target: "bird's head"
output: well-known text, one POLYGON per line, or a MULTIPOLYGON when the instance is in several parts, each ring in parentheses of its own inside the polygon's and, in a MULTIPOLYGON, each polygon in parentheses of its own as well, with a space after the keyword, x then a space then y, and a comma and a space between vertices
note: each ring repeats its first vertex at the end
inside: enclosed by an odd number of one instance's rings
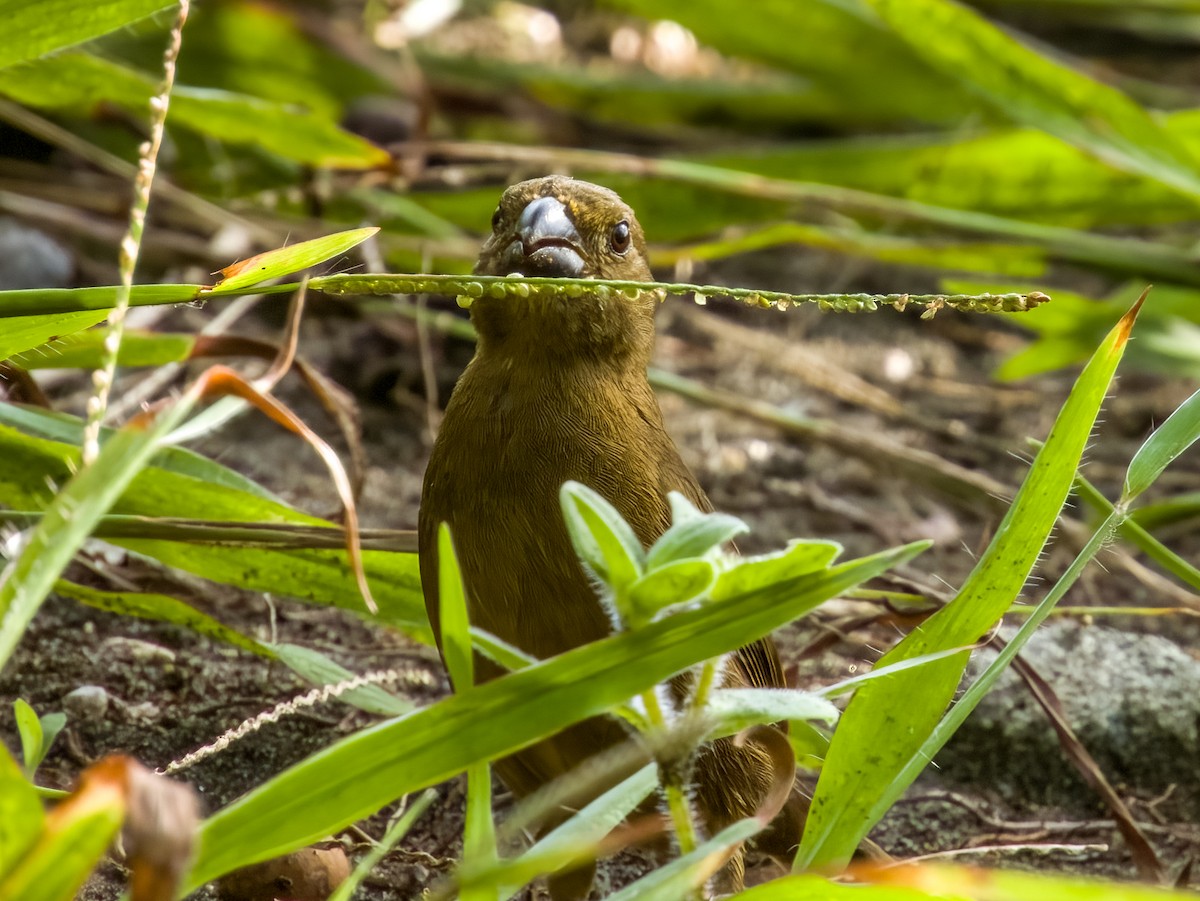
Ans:
MULTIPOLYGON (((505 190, 493 216, 491 234, 483 246, 474 272, 487 275, 521 274, 530 277, 565 277, 651 281, 643 232, 633 212, 613 190, 563 176, 549 176, 519 183, 505 190)), ((586 291, 574 297, 563 291, 553 296, 481 298, 472 304, 472 315, 484 348, 501 348, 523 353, 538 348, 548 353, 614 359, 633 353, 648 360, 653 340, 654 300, 646 295, 635 300, 618 293, 602 297, 586 291)))

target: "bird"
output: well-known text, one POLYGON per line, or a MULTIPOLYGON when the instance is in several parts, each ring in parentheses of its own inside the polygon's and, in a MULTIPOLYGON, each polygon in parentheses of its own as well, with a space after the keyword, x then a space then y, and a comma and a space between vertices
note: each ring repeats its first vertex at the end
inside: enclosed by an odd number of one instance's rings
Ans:
MULTIPOLYGON (((470 622, 541 660, 611 634, 613 624, 573 549, 559 506, 560 487, 570 479, 584 484, 612 503, 647 548, 671 525, 670 492, 679 492, 701 511, 712 511, 711 503, 669 435, 646 371, 654 348, 656 301, 651 294, 602 293, 587 291, 477 297, 469 307, 478 345, 448 402, 425 473, 419 515, 420 572, 427 612, 435 635, 439 635, 437 535, 440 523, 448 523, 466 591, 470 622)), ((652 281, 645 236, 633 210, 611 189, 565 176, 553 175, 517 183, 503 192, 474 270, 476 274, 652 281)), ((773 781, 771 758, 761 745, 720 739, 701 750, 691 771, 701 820, 710 834, 755 812, 773 781)), ((628 739, 628 729, 614 717, 596 717, 495 763, 496 774, 517 797, 525 797, 601 750, 628 739)), ((786 687, 780 659, 771 639, 765 638, 733 653, 723 670, 726 687, 786 687)), ((553 901, 576 901, 587 896, 594 874, 586 867, 549 882, 553 901)), ((741 888, 743 865, 739 851, 718 877, 722 892, 741 888)), ((502 674, 500 667, 477 655, 476 678, 484 681, 502 674)))

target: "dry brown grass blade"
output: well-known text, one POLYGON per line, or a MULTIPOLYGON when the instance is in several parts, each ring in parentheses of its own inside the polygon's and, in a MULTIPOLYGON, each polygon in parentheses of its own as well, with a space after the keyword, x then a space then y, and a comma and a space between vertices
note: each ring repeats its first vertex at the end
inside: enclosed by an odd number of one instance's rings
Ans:
MULTIPOLYGON (((366 455, 362 439, 361 416, 352 395, 300 357, 293 359, 293 368, 337 426, 349 451, 349 474, 355 497, 360 497, 366 468, 366 455)), ((283 348, 268 341, 235 335, 201 335, 196 338, 190 359, 218 357, 241 356, 276 359, 283 353, 283 348)))
MULTIPOLYGON (((267 378, 251 383, 238 373, 224 366, 213 366, 201 375, 201 397, 235 396, 250 403, 278 424, 304 439, 321 457, 332 477, 344 510, 345 546, 360 592, 369 611, 373 614, 378 614, 378 608, 371 593, 363 564, 357 511, 352 487, 348 474, 333 449, 298 416, 285 405, 259 387, 267 378)), ((273 366, 270 375, 277 369, 273 366)))
POLYGON ((28 371, 7 361, 0 363, 0 400, 15 403, 25 403, 49 409, 52 405, 28 371))
POLYGON ((1087 784, 1100 796, 1111 813, 1122 836, 1125 840, 1141 878, 1161 884, 1166 884, 1166 873, 1153 848, 1135 821, 1131 812, 1109 782, 1097 763, 1081 742, 1070 725, 1064 708, 1050 684, 1025 660, 1019 655, 1012 660, 1013 668, 1025 682, 1034 698, 1046 713, 1059 739, 1063 752, 1087 784))

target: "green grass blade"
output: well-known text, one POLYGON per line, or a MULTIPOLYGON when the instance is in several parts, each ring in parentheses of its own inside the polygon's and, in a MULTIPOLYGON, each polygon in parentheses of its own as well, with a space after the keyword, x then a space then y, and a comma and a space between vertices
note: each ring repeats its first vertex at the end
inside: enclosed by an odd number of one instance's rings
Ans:
MULTIPOLYGON (((1121 523, 1120 532, 1123 537, 1157 563, 1161 567, 1200 594, 1200 569, 1187 561, 1161 543, 1140 524, 1131 517, 1121 523)), ((1081 476, 1077 480, 1077 492, 1081 500, 1107 517, 1113 514, 1115 507, 1089 482, 1081 476)))
POLYGON ((1169 464, 1200 438, 1200 390, 1178 407, 1168 418, 1146 441, 1138 450, 1129 466, 1124 485, 1122 501, 1126 503, 1134 499, 1149 487, 1169 464))
MULTIPOLYGON (((107 311, 86 311, 82 312, 14 317, 6 321, 0 334, 0 361, 13 357, 16 364, 31 369, 23 353, 39 347, 54 339, 86 329, 106 319, 107 311)), ((53 349, 48 348, 43 353, 53 355, 53 349)))
POLYGON ((927 544, 902 547, 667 618, 635 632, 622 633, 453 696, 430 707, 359 733, 309 758, 215 814, 203 825, 198 856, 187 882, 189 890, 236 867, 287 852, 345 826, 395 798, 449 778, 481 760, 498 758, 558 731, 567 724, 605 711, 686 667, 752 641, 784 623, 811 610, 826 599, 918 554, 927 544))
MULTIPOLYGON (((93 311, 107 313, 116 303, 118 289, 115 285, 83 288, 49 288, 0 291, 0 318, 45 316, 93 311)), ((204 286, 189 284, 133 285, 130 292, 130 306, 140 306, 184 303, 196 300, 204 286)), ((31 321, 27 324, 30 328, 41 325, 31 321)), ((86 321, 81 318, 70 324, 86 321)))
MULTIPOLYGON (((831 742, 795 864, 797 868, 844 866, 867 832, 888 808, 881 799, 897 796, 911 780, 910 762, 936 727, 959 684, 968 656, 966 652, 863 686, 850 703, 831 742)), ((877 663, 882 666, 978 641, 1016 599, 1037 560, 1072 486, 1074 475, 1140 307, 1141 300, 1108 335, 1078 379, 996 535, 953 601, 925 622, 877 663)))
MULTIPOLYGON (((83 331, 72 330, 53 333, 62 336, 48 344, 44 340, 13 356, 12 362, 28 370, 45 369, 96 368, 102 363, 104 332, 99 330, 83 331)), ((132 367, 158 366, 188 360, 195 343, 195 334, 170 334, 125 330, 117 360, 118 365, 132 367)), ((85 313, 46 318, 63 319, 80 316, 100 321, 104 315, 85 313)), ((0 345, 0 356, 5 348, 0 345)))

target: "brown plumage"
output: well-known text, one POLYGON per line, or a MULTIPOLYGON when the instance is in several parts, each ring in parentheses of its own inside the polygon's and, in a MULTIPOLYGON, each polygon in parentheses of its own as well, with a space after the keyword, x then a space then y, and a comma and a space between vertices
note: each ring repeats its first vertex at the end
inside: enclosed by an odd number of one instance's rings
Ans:
MULTIPOLYGON (((420 515, 421 574, 430 620, 438 624, 436 533, 440 521, 450 524, 466 585, 471 622, 543 659, 609 634, 612 626, 572 549, 559 507, 559 488, 566 480, 582 481, 613 504, 647 547, 670 525, 669 490, 679 491, 703 511, 712 507, 666 431, 646 373, 654 344, 654 300, 583 296, 477 298, 470 312, 479 336, 477 350, 451 397, 426 473, 420 515)), ((571 276, 649 281, 645 239, 632 210, 608 189, 554 175, 521 183, 504 191, 476 269, 476 273, 571 276)), ((696 763, 697 797, 709 832, 755 812, 773 778, 768 756, 760 746, 721 740, 703 750, 696 763)), ((628 736, 615 719, 597 717, 496 764, 498 775, 520 797, 628 736)), ((724 684, 782 688, 784 681, 774 645, 767 638, 737 652, 727 669, 724 684)), ((591 875, 552 886, 555 899, 583 897, 591 875)), ((740 857, 726 871, 724 883, 734 889, 741 881, 740 857)), ((494 678, 500 671, 483 662, 478 678, 494 678)))

